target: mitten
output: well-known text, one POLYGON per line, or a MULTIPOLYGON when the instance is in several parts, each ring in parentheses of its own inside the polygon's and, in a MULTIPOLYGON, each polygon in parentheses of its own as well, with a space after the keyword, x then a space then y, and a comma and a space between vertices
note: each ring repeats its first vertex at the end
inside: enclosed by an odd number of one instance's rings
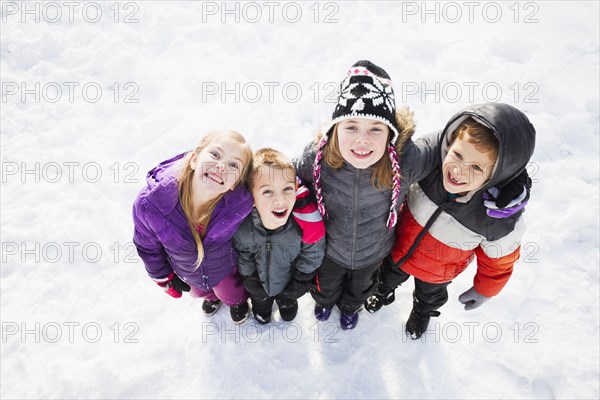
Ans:
POLYGON ((514 179, 501 187, 492 187, 483 193, 484 203, 488 216, 495 218, 506 218, 516 213, 524 208, 527 204, 530 196, 531 185, 531 181, 525 168, 522 173, 514 179))
POLYGON ((179 278, 173 271, 166 278, 153 280, 169 295, 175 298, 179 298, 182 297, 182 291, 189 292, 190 290, 190 286, 179 278))
POLYGON ((248 293, 254 298, 259 300, 263 300, 263 301, 269 297, 265 291, 262 283, 259 277, 258 272, 254 272, 252 275, 246 276, 242 276, 242 281, 245 288, 248 293))
POLYGON ((321 240, 325 234, 325 226, 321 216, 317 209, 316 199, 314 197, 306 186, 299 184, 296 194, 296 202, 293 211, 293 216, 295 220, 301 228, 303 232, 302 237, 302 242, 308 244, 312 244, 321 240))
POLYGON ((299 281, 293 278, 292 278, 281 293, 283 297, 285 297, 289 299, 296 300, 304 295, 307 291, 307 282, 303 281, 299 281))
POLYGON ((476 291, 474 287, 471 287, 470 289, 463 293, 459 297, 459 302, 465 305, 465 310, 471 310, 477 308, 490 299, 491 298, 480 294, 476 291))

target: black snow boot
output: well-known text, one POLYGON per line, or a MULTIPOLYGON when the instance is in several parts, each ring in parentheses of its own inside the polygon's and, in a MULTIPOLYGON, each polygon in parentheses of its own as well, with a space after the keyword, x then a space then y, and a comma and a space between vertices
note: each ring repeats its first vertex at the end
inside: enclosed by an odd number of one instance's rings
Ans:
POLYGON ((425 331, 426 331, 431 317, 438 317, 441 312, 432 310, 430 311, 419 311, 413 305, 413 308, 406 324, 406 334, 414 340, 419 339, 425 331))
POLYGON ((291 302, 282 303, 278 302, 279 310, 282 320, 287 321, 291 321, 296 317, 298 309, 298 304, 297 300, 294 300, 291 302))
POLYGON ((382 286, 379 286, 373 294, 366 300, 364 304, 364 308, 370 313, 374 313, 378 311, 385 305, 387 306, 395 301, 395 289, 389 289, 382 286))
POLYGON ((237 305, 230 306, 230 314, 232 319, 234 323, 239 324, 243 323, 248 317, 248 315, 249 307, 247 302, 244 302, 244 303, 237 305))
POLYGON ((266 312, 259 310, 253 308, 253 314, 255 319, 261 324, 266 324, 270 322, 271 318, 271 311, 266 312))
POLYGON ((202 305, 202 309, 205 314, 205 315, 210 316, 216 313, 220 307, 221 305, 221 300, 213 300, 215 301, 208 300, 204 300, 202 305))

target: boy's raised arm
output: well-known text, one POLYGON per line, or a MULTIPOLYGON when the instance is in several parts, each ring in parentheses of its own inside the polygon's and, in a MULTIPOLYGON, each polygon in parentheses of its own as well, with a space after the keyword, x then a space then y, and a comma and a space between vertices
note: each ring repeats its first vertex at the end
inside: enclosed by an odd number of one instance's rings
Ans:
POLYGON ((307 144, 303 150, 302 154, 292 160, 297 176, 301 179, 303 183, 312 184, 313 180, 313 168, 314 162, 316 155, 316 150, 312 141, 307 144))

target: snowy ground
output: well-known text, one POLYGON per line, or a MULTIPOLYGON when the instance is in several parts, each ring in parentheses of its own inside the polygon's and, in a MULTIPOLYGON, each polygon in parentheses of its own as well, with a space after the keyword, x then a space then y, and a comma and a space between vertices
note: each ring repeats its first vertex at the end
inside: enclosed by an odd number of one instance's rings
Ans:
POLYGON ((1 398, 599 398, 599 385, 599 2, 554 1, 514 2, 264 2, 248 3, 140 1, 130 2, 2 2, 1 47, 2 266, 1 270, 1 398), (349 66, 358 59, 369 59, 384 67, 394 79, 398 101, 415 111, 419 135, 441 127, 454 112, 473 102, 502 101, 516 105, 527 113, 538 130, 537 146, 529 172, 536 181, 526 216, 528 224, 522 258, 504 292, 480 309, 465 313, 456 298, 472 284, 473 266, 450 286, 451 299, 422 341, 407 341, 402 328, 410 310, 412 283, 398 290, 396 303, 375 315, 363 314, 355 331, 340 332, 335 311, 329 323, 315 324, 310 297, 304 297, 295 323, 282 324, 276 312, 274 324, 260 328, 253 320, 235 328, 225 307, 213 318, 203 317, 198 300, 169 298, 148 279, 131 243, 131 203, 143 184, 146 171, 160 161, 194 146, 203 133, 214 128, 232 128, 244 134, 255 148, 269 145, 295 156, 332 111, 335 87, 349 66))

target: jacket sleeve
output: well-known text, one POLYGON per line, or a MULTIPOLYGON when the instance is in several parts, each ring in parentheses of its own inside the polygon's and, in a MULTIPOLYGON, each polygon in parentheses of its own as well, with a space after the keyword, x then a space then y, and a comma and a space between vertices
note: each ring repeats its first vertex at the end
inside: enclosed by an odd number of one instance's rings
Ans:
POLYGON ((501 291, 508 281, 512 273, 514 265, 518 260, 520 256, 520 249, 521 241, 525 228, 524 218, 520 218, 512 232, 500 239, 493 241, 484 241, 474 250, 477 258, 477 270, 474 280, 473 286, 478 293, 488 297, 496 295, 501 291))
POLYGON ((302 231, 302 236, 300 252, 294 261, 293 273, 310 274, 307 279, 297 279, 300 280, 307 280, 311 279, 315 271, 321 264, 324 257, 326 242, 325 234, 326 230, 324 222, 317 209, 316 201, 309 191, 305 187, 300 186, 297 191, 297 197, 293 212, 294 221, 302 231))
POLYGON ((257 272, 255 257, 255 254, 248 246, 244 244, 244 237, 238 229, 238 233, 235 234, 233 238, 233 244, 235 249, 237 253, 237 263, 238 273, 244 277, 247 277, 257 272))
POLYGON ((296 201, 293 210, 293 216, 294 220, 302 230, 302 242, 304 243, 311 244, 320 241, 325 235, 325 224, 317 208, 317 205, 315 197, 305 185, 300 185, 296 192, 296 201))
POLYGON ((503 257, 497 258, 489 258, 479 246, 476 250, 477 262, 478 269, 474 279, 474 288, 478 293, 487 297, 491 297, 496 295, 501 291, 508 281, 512 273, 514 264, 518 259, 520 255, 520 245, 514 252, 503 257))
MULTIPOLYGON (((211 215, 210 221, 204 237, 202 241, 204 249, 204 257, 200 268, 207 271, 208 280, 212 280, 210 271, 229 272, 237 266, 237 253, 234 248, 233 237, 243 223, 244 219, 251 213, 253 201, 251 195, 243 185, 238 187, 226 193, 221 201, 216 206, 211 215)), ((219 283, 217 282, 211 282, 211 285, 219 283)))
POLYGON ((427 176, 439 165, 441 165, 441 151, 439 147, 439 140, 443 131, 437 131, 426 135, 413 141, 409 139, 404 146, 399 156, 401 174, 408 185, 419 181, 427 176))
POLYGON ((301 251, 294 261, 294 267, 293 274, 295 279, 300 280, 308 280, 312 278, 315 272, 321 265, 324 257, 326 244, 325 236, 318 241, 310 244, 303 242, 301 244, 301 251), (303 279, 303 274, 309 275, 303 279))
POLYGON ((304 183, 312 185, 313 179, 313 166, 316 155, 316 149, 313 141, 312 141, 306 145, 301 156, 293 159, 293 163, 296 170, 296 173, 298 176, 304 183))
POLYGON ((148 223, 148 219, 152 213, 156 212, 143 196, 138 196, 135 201, 133 207, 134 233, 133 238, 133 242, 136 247, 138 254, 142 260, 150 277, 155 280, 161 280, 171 274, 173 270, 169 263, 165 249, 155 233, 148 223))

